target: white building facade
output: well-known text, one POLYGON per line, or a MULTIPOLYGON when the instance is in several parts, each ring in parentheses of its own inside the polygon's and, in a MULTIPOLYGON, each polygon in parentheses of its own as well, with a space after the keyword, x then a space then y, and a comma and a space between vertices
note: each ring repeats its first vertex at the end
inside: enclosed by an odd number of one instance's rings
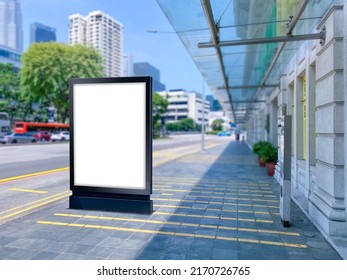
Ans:
POLYGON ((17 52, 21 53, 23 49, 23 39, 22 22, 22 18, 20 0, 0 0, 0 45, 10 48, 17 52))
POLYGON ((338 248, 339 238, 347 237, 347 135, 347 108, 346 104, 347 94, 347 1, 335 1, 314 29, 319 31, 325 28, 326 32, 325 42, 322 46, 318 40, 304 42, 293 56, 283 72, 279 87, 272 91, 263 107, 247 121, 248 140, 251 145, 258 140, 268 140, 277 145, 277 116, 287 114, 292 116, 291 177, 291 192, 293 200, 305 211, 307 215, 315 224, 338 248), (266 130, 265 119, 269 116, 270 123, 266 130))
POLYGON ((100 11, 93 11, 85 17, 79 14, 76 14, 69 16, 70 23, 69 30, 69 44, 73 45, 78 44, 89 46, 99 51, 99 52, 103 59, 104 72, 107 77, 118 77, 123 76, 123 25, 107 14, 100 11))
POLYGON ((196 123, 200 125, 203 123, 203 119, 205 119, 205 125, 208 125, 210 117, 210 103, 206 100, 204 101, 199 93, 194 92, 190 92, 183 90, 180 89, 176 90, 162 91, 157 93, 159 94, 167 99, 169 103, 165 119, 167 123, 171 123, 178 122, 183 119, 188 118, 192 118, 196 123))

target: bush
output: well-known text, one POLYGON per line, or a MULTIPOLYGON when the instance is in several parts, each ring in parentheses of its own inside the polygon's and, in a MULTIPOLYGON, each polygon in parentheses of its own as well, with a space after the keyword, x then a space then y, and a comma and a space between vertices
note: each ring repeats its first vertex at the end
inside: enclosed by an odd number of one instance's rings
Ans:
POLYGON ((255 154, 259 156, 260 156, 260 153, 263 148, 267 145, 268 145, 268 142, 264 141, 260 141, 256 142, 253 146, 253 149, 252 149, 255 154))
POLYGON ((267 162, 274 162, 276 163, 278 159, 278 152, 277 147, 276 147, 270 143, 266 142, 267 144, 263 146, 264 147, 260 150, 260 154, 259 155, 262 161, 267 162))

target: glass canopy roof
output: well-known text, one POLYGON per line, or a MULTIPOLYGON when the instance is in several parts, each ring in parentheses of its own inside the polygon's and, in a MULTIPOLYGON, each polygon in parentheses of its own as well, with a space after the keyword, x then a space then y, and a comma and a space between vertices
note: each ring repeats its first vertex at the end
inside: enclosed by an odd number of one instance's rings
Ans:
POLYGON ((218 100, 233 122, 244 123, 248 116, 264 102, 267 94, 279 84, 279 79, 284 69, 302 41, 271 42, 267 43, 261 40, 255 44, 232 44, 236 41, 252 39, 261 39, 282 37, 286 38, 299 35, 319 33, 316 29, 318 23, 334 0, 156 0, 188 51, 218 100))

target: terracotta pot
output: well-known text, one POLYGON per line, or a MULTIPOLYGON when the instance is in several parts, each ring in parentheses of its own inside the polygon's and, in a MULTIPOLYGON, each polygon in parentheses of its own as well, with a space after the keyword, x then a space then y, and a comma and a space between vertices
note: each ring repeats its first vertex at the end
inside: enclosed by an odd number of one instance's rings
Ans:
POLYGON ((258 156, 258 160, 259 166, 264 167, 266 166, 266 162, 262 161, 260 156, 259 158, 258 156))
POLYGON ((272 176, 274 175, 276 163, 274 162, 267 162, 266 164, 267 170, 267 174, 268 176, 272 176))

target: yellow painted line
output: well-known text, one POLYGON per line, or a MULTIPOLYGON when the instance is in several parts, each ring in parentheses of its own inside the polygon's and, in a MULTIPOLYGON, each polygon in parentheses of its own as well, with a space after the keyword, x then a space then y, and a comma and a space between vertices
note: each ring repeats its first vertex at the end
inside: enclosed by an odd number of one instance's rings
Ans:
POLYGON ((214 185, 233 186, 250 186, 255 187, 253 186, 264 187, 269 187, 269 184, 263 185, 265 184, 250 182, 240 181, 215 179, 200 178, 180 177, 161 177, 155 176, 157 177, 153 177, 153 181, 158 182, 168 182, 175 183, 173 182, 182 183, 187 183, 187 182, 191 183, 193 182, 198 183, 203 185, 210 184, 214 185))
POLYGON ((174 199, 158 198, 154 198, 151 200, 158 201, 164 201, 181 202, 185 202, 196 203, 207 204, 226 205, 240 206, 255 207, 262 207, 275 208, 279 208, 279 206, 270 205, 250 204, 231 203, 225 202, 218 202, 202 201, 185 199, 179 200, 181 199, 174 199))
POLYGON ((69 169, 69 167, 64 167, 66 168, 61 168, 45 171, 34 173, 22 175, 12 177, 1 179, 0 178, 0 183, 2 183, 15 180, 27 178, 37 176, 44 175, 57 172, 64 171, 69 169))
POLYGON ((44 194, 48 193, 48 191, 32 190, 28 189, 16 188, 10 188, 9 190, 13 191, 26 192, 33 193, 44 194))
POLYGON ((163 193, 160 195, 167 196, 173 196, 173 194, 167 193, 163 193))
MULTIPOLYGON (((154 168, 164 164, 173 160, 179 159, 197 152, 201 149, 197 148, 195 149, 193 148, 184 153, 180 154, 165 153, 165 151, 160 151, 154 152, 153 157, 153 162, 152 167, 154 168), (160 161, 154 162, 155 161, 155 157, 159 157, 161 156, 168 157, 165 159, 160 161), (157 153, 163 153, 161 154, 157 155, 159 154, 157 153)), ((223 143, 217 143, 207 144, 205 147, 205 149, 209 149, 226 143, 221 142, 223 143)), ((190 145, 194 147, 199 145, 190 145)))
POLYGON ((209 208, 194 207, 188 206, 169 205, 159 204, 154 204, 154 207, 174 208, 188 209, 197 210, 204 210, 213 211, 224 212, 239 213, 264 214, 269 215, 267 214, 276 215, 280 215, 279 213, 260 211, 241 210, 231 210, 227 209, 209 208))
MULTIPOLYGON (((165 221, 157 220, 140 219, 124 218, 105 216, 97 216, 79 215, 73 214, 55 213, 54 216, 67 217, 79 218, 88 219, 105 220, 124 221, 137 222, 141 223, 146 222, 144 223, 162 224, 175 225, 192 227, 213 228, 221 229, 226 230, 231 230, 235 231, 236 230, 250 232, 266 233, 275 234, 295 236, 300 236, 300 234, 296 232, 289 232, 273 230, 267 230, 248 228, 230 227, 226 226, 212 225, 208 225, 192 223, 174 222, 165 221)), ((168 212, 158 212, 158 214, 164 214, 170 216, 184 216, 192 217, 191 216, 182 214, 172 214, 168 212)), ((220 217, 210 216, 194 215, 194 217, 214 218, 218 218, 220 217)))
POLYGON ((168 184, 188 186, 194 185, 194 187, 200 187, 205 188, 213 186, 218 187, 219 187, 219 189, 231 188, 240 189, 262 190, 272 191, 270 187, 259 187, 252 185, 253 186, 243 185, 230 185, 216 182, 206 183, 195 181, 193 181, 189 182, 189 180, 183 181, 161 181, 153 180, 154 184, 155 187, 159 184, 168 185, 168 184))
MULTIPOLYGON (((165 186, 166 187, 157 187, 156 186, 155 191, 161 191, 182 192, 194 193, 215 194, 221 194, 226 195, 228 194, 244 196, 256 196, 273 197, 277 197, 276 195, 256 194, 247 194, 250 193, 260 193, 263 191, 258 191, 238 190, 232 190, 224 189, 226 190, 222 192, 220 191, 214 191, 218 189, 216 188, 196 188, 194 187, 189 189, 183 190, 185 189, 172 189, 172 187, 169 188, 165 186), (248 192, 244 194, 240 194, 239 192, 248 192)), ((269 193, 273 193, 272 191, 270 192, 266 192, 269 193)))
MULTIPOLYGON (((192 202, 203 204, 208 204, 223 205, 221 204, 235 206, 246 207, 250 207, 267 208, 274 208, 278 209, 280 207, 278 206, 254 204, 235 203, 230 203, 212 202, 201 201, 185 200, 181 200, 178 202, 183 202, 194 203, 192 202)), ((166 200, 164 199, 158 199, 161 200, 166 200)), ((155 200, 154 198, 153 200, 155 200)))
POLYGON ((21 208, 38 203, 48 200, 61 195, 66 195, 71 194, 71 191, 66 191, 59 193, 49 196, 48 197, 37 200, 34 201, 29 203, 25 204, 12 208, 8 209, 4 211, 0 212, 0 215, 9 212, 14 211, 21 208))
POLYGON ((151 230, 140 229, 119 227, 113 226, 103 226, 87 224, 80 224, 66 223, 46 221, 37 221, 37 224, 42 224, 46 225, 76 227, 87 228, 91 228, 94 226, 100 229, 120 231, 140 233, 155 234, 159 234, 177 236, 189 236, 197 238, 208 239, 215 239, 222 240, 235 241, 249 243, 254 243, 259 244, 280 246, 289 247, 301 248, 303 249, 309 247, 304 244, 286 243, 276 242, 261 240, 241 238, 237 238, 218 236, 187 233, 179 233, 167 231, 151 230))
POLYGON ((48 200, 41 203, 37 204, 34 205, 18 211, 4 216, 0 217, 0 220, 3 220, 7 218, 15 216, 28 211, 39 207, 65 198, 71 194, 64 194, 66 195, 59 196, 53 199, 48 200))
POLYGON ((187 194, 186 197, 190 197, 191 196, 199 198, 211 198, 227 200, 234 200, 249 201, 253 201, 270 202, 280 202, 277 200, 269 200, 254 198, 240 198, 236 196, 232 196, 228 195, 224 196, 209 196, 199 195, 187 194))
POLYGON ((230 217, 212 216, 203 215, 187 214, 182 214, 166 212, 160 212, 158 211, 152 214, 159 215, 165 215, 181 217, 200 218, 218 219, 223 220, 241 221, 248 222, 271 223, 273 223, 273 221, 271 220, 253 219, 237 218, 230 217))

